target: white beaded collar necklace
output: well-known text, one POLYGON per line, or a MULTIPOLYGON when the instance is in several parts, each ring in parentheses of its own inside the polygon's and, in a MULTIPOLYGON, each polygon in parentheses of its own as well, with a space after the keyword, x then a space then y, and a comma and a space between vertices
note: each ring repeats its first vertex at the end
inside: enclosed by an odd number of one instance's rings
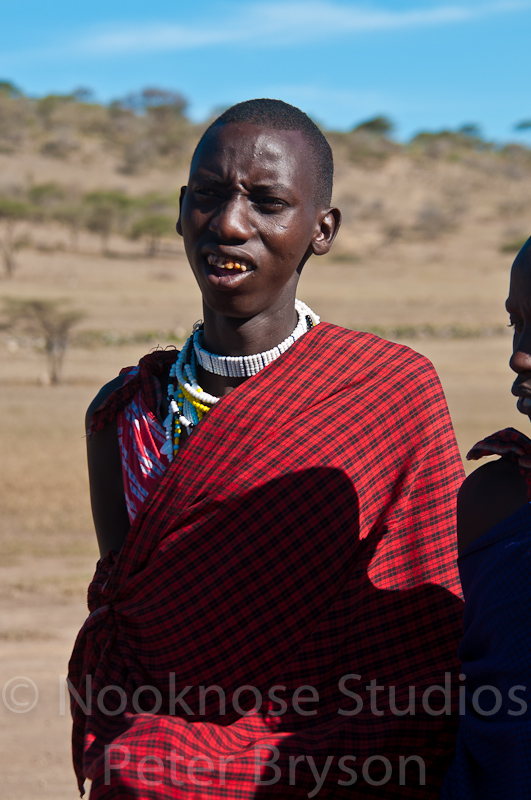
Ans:
POLYGON ((298 338, 320 322, 320 318, 307 306, 296 299, 295 306, 298 316, 298 323, 292 334, 275 348, 266 352, 248 356, 232 357, 212 354, 204 349, 199 341, 201 330, 196 330, 188 339, 170 370, 167 392, 169 412, 164 422, 166 439, 160 451, 171 461, 178 451, 183 427, 190 431, 220 399, 202 390, 197 381, 197 363, 201 364, 207 371, 226 376, 249 377, 257 373, 287 350, 298 338))
POLYGON ((274 361, 283 353, 299 338, 307 331, 319 323, 320 319, 309 307, 299 300, 295 300, 295 309, 298 315, 298 323, 291 335, 278 345, 270 350, 260 353, 244 356, 226 356, 209 353, 203 346, 203 333, 201 329, 194 332, 193 337, 193 346, 198 363, 208 372, 223 376, 236 377, 249 377, 256 374, 266 366, 274 361))

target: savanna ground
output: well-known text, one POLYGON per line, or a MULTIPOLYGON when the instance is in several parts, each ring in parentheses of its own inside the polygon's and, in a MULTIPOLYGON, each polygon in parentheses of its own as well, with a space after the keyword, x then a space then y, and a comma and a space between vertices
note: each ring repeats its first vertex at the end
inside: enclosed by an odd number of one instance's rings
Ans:
MULTIPOLYGON (((0 686, 4 688, 4 702, 0 704, 0 797, 23 800, 46 797, 65 800, 78 796, 70 762, 70 725, 63 678, 76 632, 86 616, 85 594, 97 557, 89 507, 84 449, 84 410, 101 385, 168 335, 181 340, 201 314, 198 294, 178 238, 167 238, 159 258, 147 258, 141 245, 116 236, 109 241, 107 256, 101 256, 97 236, 84 231, 80 236, 78 253, 69 251, 67 233, 57 223, 26 223, 33 243, 19 252, 16 274, 0 284, 0 297, 67 299, 86 315, 77 327, 78 337, 66 355, 62 384, 48 385, 44 355, 22 338, 4 332, 0 349, 0 420, 2 440, 0 603, 0 686), (39 694, 35 707, 28 711, 35 694, 27 679, 35 683, 39 694)), ((503 242, 529 234, 531 171, 491 158, 462 160, 418 159, 398 151, 378 165, 359 166, 339 157, 336 202, 345 209, 344 225, 332 255, 307 263, 298 295, 326 320, 351 328, 377 330, 421 351, 433 361, 442 379, 462 454, 477 440, 502 426, 526 427, 509 392, 512 379, 508 366, 511 339, 504 307, 512 254, 500 252, 503 242)), ((137 176, 119 174, 111 157, 103 153, 89 163, 74 158, 59 161, 31 152, 0 155, 0 174, 4 181, 64 181, 88 188, 119 188, 127 192, 174 191, 183 181, 185 172, 150 169, 137 176)), ((381 390, 392 394, 392 385, 381 390)))

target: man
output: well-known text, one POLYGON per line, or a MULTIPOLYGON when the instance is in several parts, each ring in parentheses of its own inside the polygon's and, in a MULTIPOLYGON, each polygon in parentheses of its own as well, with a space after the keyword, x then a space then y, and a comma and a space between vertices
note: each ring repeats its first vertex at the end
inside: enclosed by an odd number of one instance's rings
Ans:
POLYGON ((463 473, 442 391, 430 362, 407 348, 324 323, 295 297, 298 278, 309 256, 328 253, 340 225, 340 212, 331 206, 332 156, 326 140, 304 113, 280 101, 255 100, 228 109, 204 134, 194 154, 177 227, 204 300, 204 328, 196 331, 179 354, 160 350, 102 391, 89 410, 89 464, 95 521, 103 557, 90 591, 92 613, 78 637, 71 664, 74 724, 74 759, 79 781, 93 779, 91 798, 166 797, 344 796, 435 797, 456 738, 451 715, 461 608, 453 542, 454 499, 463 473))
MULTIPOLYGON (((457 521, 460 577, 466 601, 464 632, 459 651, 467 681, 461 711, 455 758, 446 776, 441 795, 444 800, 487 800, 491 798, 528 798, 531 794, 531 647, 527 636, 531 607, 531 590, 529 576, 531 565, 531 440, 517 429, 507 428, 488 436, 473 447, 466 457, 473 460, 497 454, 500 458, 482 465, 467 478, 459 491, 457 521)), ((531 417, 531 241, 529 238, 516 257, 511 270, 509 294, 505 304, 514 330, 510 367, 517 374, 511 392, 518 397, 517 408, 526 417, 531 417)))

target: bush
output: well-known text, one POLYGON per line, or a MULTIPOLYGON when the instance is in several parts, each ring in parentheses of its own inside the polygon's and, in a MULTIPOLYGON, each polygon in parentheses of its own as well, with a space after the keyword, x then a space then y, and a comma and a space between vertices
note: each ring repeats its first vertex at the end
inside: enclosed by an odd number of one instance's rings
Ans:
POLYGON ((69 229, 70 235, 70 245, 72 250, 78 251, 78 240, 79 232, 86 222, 88 214, 86 206, 76 198, 71 198, 69 202, 54 207, 51 213, 52 218, 69 229))
POLYGON ((65 196, 65 188, 55 182, 46 182, 42 184, 36 184, 31 187, 28 192, 28 197, 33 204, 41 206, 47 206, 59 200, 63 200, 65 196))
POLYGON ((8 81, 2 80, 0 82, 0 95, 2 95, 13 99, 17 99, 23 97, 23 92, 12 83, 8 81))
POLYGON ((146 240, 146 253, 149 257, 153 257, 157 254, 160 245, 160 241, 164 236, 168 236, 175 232, 175 220, 165 215, 159 214, 152 214, 144 217, 136 222, 132 227, 130 233, 130 237, 135 240, 140 238, 146 240))
POLYGON ((52 384, 56 384, 60 382, 64 357, 70 341, 71 329, 84 316, 82 312, 63 307, 67 301, 61 300, 53 300, 4 298, 4 319, 0 327, 6 330, 18 330, 33 339, 36 347, 42 344, 47 359, 49 379, 52 384))
POLYGON ((48 140, 41 146, 40 151, 41 154, 47 157, 60 159, 64 160, 65 159, 74 152, 79 149, 79 143, 74 139, 70 133, 63 132, 57 136, 48 140))
POLYGON ((124 232, 127 226, 129 216, 134 206, 134 200, 122 191, 96 191, 85 195, 84 200, 87 211, 85 219, 85 225, 88 230, 100 236, 102 245, 102 254, 108 254, 108 241, 112 231, 124 232))
POLYGON ((156 153, 153 142, 147 137, 134 140, 125 144, 123 151, 123 158, 118 170, 121 173, 127 175, 133 175, 137 174, 152 163, 156 153))
POLYGON ((410 150, 432 158, 445 158, 449 160, 459 160, 468 153, 472 151, 484 151, 493 149, 492 143, 483 140, 479 134, 479 127, 473 124, 463 125, 458 131, 444 130, 437 132, 421 132, 411 139, 409 146, 410 150))
POLYGON ((0 91, 0 141, 12 147, 20 146, 24 141, 25 134, 29 126, 30 112, 30 108, 29 101, 25 98, 18 98, 13 96, 7 92, 0 91))
POLYGON ((2 236, 0 240, 0 248, 2 252, 5 276, 8 278, 12 277, 16 268, 16 260, 15 253, 28 244, 28 239, 26 236, 16 235, 17 224, 30 218, 32 211, 30 206, 26 203, 8 198, 0 198, 0 221, 2 224, 2 236))
POLYGON ((395 128, 394 123, 386 116, 380 115, 365 121, 357 125, 353 130, 353 132, 362 132, 371 134, 377 136, 389 136, 395 128))
POLYGON ((418 213, 414 229, 421 237, 427 240, 434 240, 455 227, 455 224, 449 213, 439 206, 433 203, 428 203, 421 207, 418 213))
POLYGON ((505 242, 500 246, 500 252, 505 253, 515 253, 519 252, 524 245, 528 240, 528 236, 511 239, 505 242))
POLYGON ((366 130, 358 129, 345 135, 343 142, 346 158, 350 161, 365 167, 376 168, 396 153, 400 151, 400 146, 380 135, 376 135, 366 130))

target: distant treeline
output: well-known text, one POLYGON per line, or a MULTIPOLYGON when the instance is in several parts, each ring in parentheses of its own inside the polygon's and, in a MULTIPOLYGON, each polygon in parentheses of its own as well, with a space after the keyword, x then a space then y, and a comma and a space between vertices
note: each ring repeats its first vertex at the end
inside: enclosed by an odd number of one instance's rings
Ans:
MULTIPOLYGON (((40 153, 43 157, 84 165, 103 163, 110 172, 132 175, 151 169, 168 171, 189 161, 193 148, 208 122, 198 126, 187 117, 187 101, 180 92, 151 87, 104 105, 96 102, 91 91, 82 88, 67 95, 50 95, 39 98, 26 97, 12 82, 0 81, 0 152, 24 159, 27 153, 40 153)), ((393 121, 381 115, 357 124, 350 132, 325 131, 334 151, 338 175, 350 164, 368 170, 378 170, 393 156, 406 157, 419 173, 433 176, 441 163, 459 162, 473 178, 466 188, 462 182, 434 185, 431 195, 405 215, 398 200, 392 208, 384 195, 361 198, 348 187, 340 198, 346 225, 353 220, 374 221, 379 224, 381 246, 389 247, 400 241, 434 240, 459 229, 472 201, 464 197, 474 183, 499 179, 511 186, 531 179, 531 148, 516 143, 500 146, 485 140, 476 124, 469 123, 454 131, 422 132, 403 145, 393 140, 393 121)), ((148 256, 158 255, 163 239, 175 236, 175 222, 178 211, 178 194, 134 190, 135 180, 128 181, 129 189, 109 187, 94 189, 66 177, 68 170, 61 170, 63 181, 36 182, 32 174, 21 171, 20 182, 10 183, 0 175, 0 276, 12 277, 17 268, 18 251, 27 246, 76 251, 82 230, 99 237, 102 255, 110 255, 111 235, 143 240, 148 256), (60 225, 65 233, 59 242, 35 241, 35 223, 60 225)), ((504 252, 517 251, 527 236, 527 226, 518 222, 528 215, 528 191, 507 191, 496 200, 497 215, 512 222, 499 245, 504 252)), ((531 128, 531 122, 522 121, 517 128, 531 128)), ((337 256, 352 260, 351 252, 337 256)))
POLYGON ((178 209, 179 192, 166 194, 150 192, 134 197, 121 190, 102 190, 83 193, 75 187, 62 185, 54 181, 32 185, 27 188, 13 187, 9 190, 4 188, 0 195, 0 247, 5 277, 11 277, 15 271, 17 250, 32 244, 21 224, 25 222, 45 223, 54 221, 68 230, 68 248, 77 252, 80 231, 85 230, 97 235, 100 239, 102 254, 109 254, 109 239, 113 233, 135 240, 140 239, 145 240, 147 256, 156 256, 163 237, 174 235, 178 209))
MULTIPOLYGON (((28 97, 10 81, 0 81, 0 152, 9 153, 30 147, 51 158, 67 159, 72 156, 89 158, 95 154, 90 146, 95 140, 118 158, 118 171, 124 174, 136 174, 147 168, 182 162, 189 158, 191 150, 208 121, 202 125, 195 125, 186 114, 188 103, 182 93, 151 86, 106 104, 97 103, 92 90, 82 88, 65 95, 53 94, 38 98, 28 97)), ((388 117, 379 115, 355 125, 349 133, 326 131, 335 150, 348 161, 368 166, 377 165, 397 152, 406 151, 421 157, 456 160, 471 153, 494 153, 511 159, 528 160, 531 150, 522 144, 497 145, 484 139, 478 124, 466 123, 457 129, 434 132, 420 132, 404 145, 392 140, 394 124, 388 117)), ((524 119, 514 125, 516 131, 531 129, 531 120, 524 119)))

